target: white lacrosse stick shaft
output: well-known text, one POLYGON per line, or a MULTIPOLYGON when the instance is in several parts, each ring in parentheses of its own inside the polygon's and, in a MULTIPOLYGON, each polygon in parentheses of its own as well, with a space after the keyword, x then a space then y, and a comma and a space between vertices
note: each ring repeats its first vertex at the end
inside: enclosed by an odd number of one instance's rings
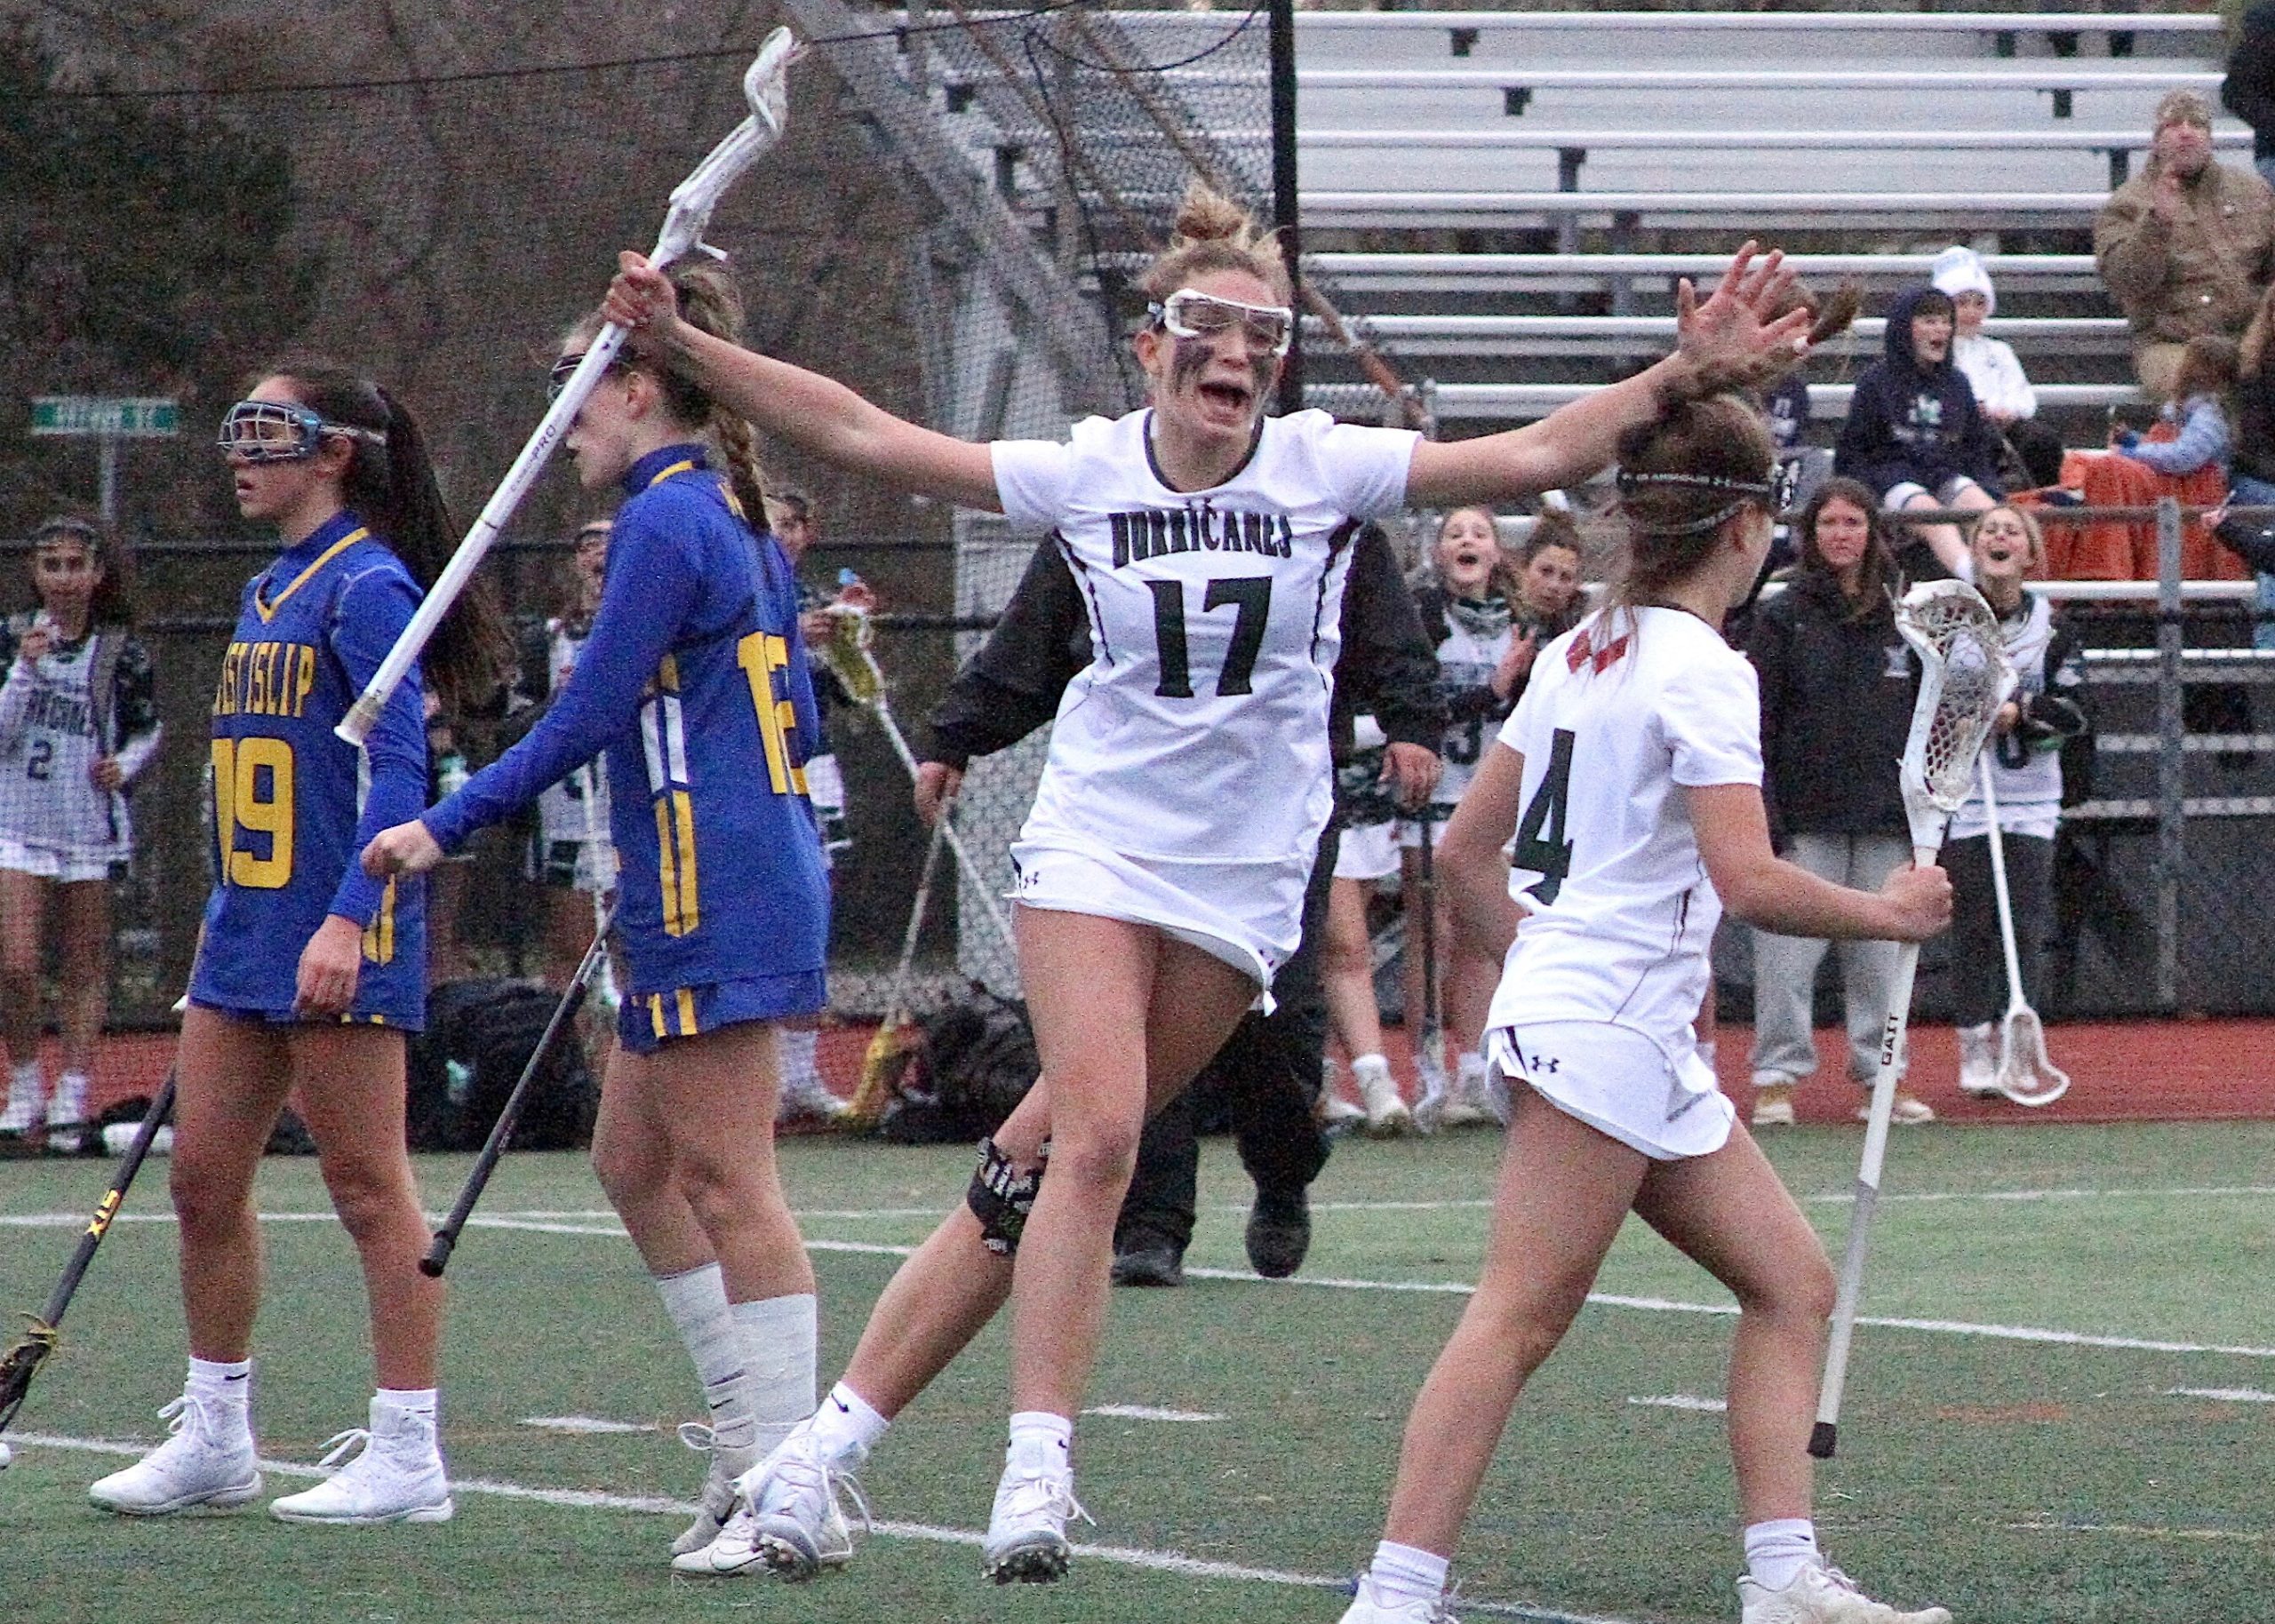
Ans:
MULTIPOLYGON (((991 886, 969 851, 951 818, 952 807, 943 806, 937 829, 943 834, 960 870, 972 887, 973 893, 1001 941, 1009 948, 1016 945, 1010 924, 991 886)), ((881 689, 872 705, 874 713, 913 783, 917 779, 920 766, 881 689)))
MULTIPOLYGON (((1973 589, 1955 582, 1936 582, 1915 588, 1898 607, 1898 628, 1922 657, 1922 685, 1902 765, 1903 793, 1916 866, 1934 864, 1944 840, 1949 815, 1963 800, 1994 712, 2014 684, 1992 611, 1973 589), (1949 680, 1945 662, 1959 641, 1937 648, 1923 625, 1936 611, 1940 607, 1958 610, 1976 633, 1966 692, 1971 727, 1962 735, 1947 729, 1947 752, 1940 771, 1928 761, 1936 735, 1933 721, 1950 719, 1943 702, 1949 680), (1921 622, 1906 617, 1916 606, 1921 622)), ((1904 1053, 1904 1037, 1920 952, 1917 943, 1905 943, 1898 952, 1870 1108, 1848 1240, 1841 1263, 1817 1413, 1807 1450, 1812 1457, 1830 1460, 1835 1452, 1839 1413, 1904 1053)))
POLYGON ((2041 1022, 2028 1003, 2020 967, 2017 941, 2003 852, 2003 840, 1988 755, 1980 761, 1981 786, 1987 813, 1989 849, 2005 963, 2011 995, 2000 1025, 1998 1079, 2005 1097, 2024 1106, 2038 1107, 2051 1103, 2067 1091, 2070 1079, 2046 1057, 2041 1022), (2045 1085, 2032 1088, 2017 1086, 2018 1072, 2045 1085), (2029 1054, 2019 1053, 2026 1045, 2029 1054))
MULTIPOLYGON (((615 895, 617 885, 617 859, 611 839, 599 823, 597 801, 604 776, 604 761, 597 758, 571 776, 578 784, 585 829, 584 853, 598 887, 591 895, 595 934, 604 937, 611 913, 610 900, 615 895)), ((611 956, 604 950, 596 974, 600 996, 608 1011, 614 1013, 621 1007, 620 993, 613 976, 611 956)))
POLYGON ((2010 991, 2008 1015, 2026 1008, 2009 890, 2003 855, 2003 845, 1990 760, 1986 755, 1978 765, 1988 825, 1987 831, 1993 883, 2005 966, 2010 991))
MULTIPOLYGON (((395 692, 552 455, 627 337, 628 329, 611 322, 596 337, 362 694, 335 729, 339 738, 359 746, 365 741, 395 692)), ((671 195, 666 221, 649 259, 660 268, 698 248, 714 207, 729 185, 779 140, 786 122, 786 74, 802 50, 789 28, 778 27, 766 41, 743 79, 750 115, 714 147, 671 195)))

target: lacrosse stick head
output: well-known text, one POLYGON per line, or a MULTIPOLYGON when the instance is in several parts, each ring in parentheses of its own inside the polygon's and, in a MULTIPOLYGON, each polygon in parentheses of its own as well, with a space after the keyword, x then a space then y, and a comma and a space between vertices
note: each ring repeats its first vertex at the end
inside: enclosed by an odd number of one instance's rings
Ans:
POLYGON ((58 1344, 57 1329, 36 1317, 27 1316, 29 1323, 24 1334, 0 1354, 0 1429, 4 1429, 22 1405, 36 1372, 58 1344))
POLYGON ((1974 791, 1977 757, 2015 681, 1994 613, 1973 586, 1953 579, 1915 585, 1896 605, 1896 629, 1920 658, 1923 673, 1899 773, 1902 791, 1914 849, 1931 851, 1940 848, 1945 821, 1974 791))
POLYGON ((803 50, 790 28, 782 26, 771 32, 744 76, 743 90, 750 112, 672 193, 667 215, 651 261, 660 267, 705 246, 701 241, 716 201, 743 171, 779 141, 787 123, 787 71, 803 50))
POLYGON ((874 707, 884 695, 884 678, 873 653, 874 625, 866 610, 846 603, 833 603, 825 609, 830 630, 818 653, 853 702, 865 707, 874 707))
POLYGON ((2051 1104, 2067 1091, 2071 1081, 2068 1074, 2053 1064, 2047 1051, 2042 1023, 2036 1012, 2027 1007, 2010 1008, 2002 1023, 1997 1082, 2000 1093, 2015 1103, 2031 1108, 2051 1104))

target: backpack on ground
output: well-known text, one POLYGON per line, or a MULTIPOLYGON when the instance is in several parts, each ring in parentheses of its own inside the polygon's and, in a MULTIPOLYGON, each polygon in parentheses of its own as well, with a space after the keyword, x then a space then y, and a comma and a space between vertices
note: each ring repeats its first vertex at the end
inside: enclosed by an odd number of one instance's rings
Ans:
MULTIPOLYGON (((483 1145, 560 1001, 560 994, 538 983, 503 978, 479 978, 439 985, 429 996, 427 1030, 410 1042, 407 1135, 412 1150, 473 1151, 483 1145)), ((598 1089, 574 1026, 560 1033, 533 1083, 508 1147, 516 1150, 566 1150, 588 1145, 598 1103, 598 1089)))

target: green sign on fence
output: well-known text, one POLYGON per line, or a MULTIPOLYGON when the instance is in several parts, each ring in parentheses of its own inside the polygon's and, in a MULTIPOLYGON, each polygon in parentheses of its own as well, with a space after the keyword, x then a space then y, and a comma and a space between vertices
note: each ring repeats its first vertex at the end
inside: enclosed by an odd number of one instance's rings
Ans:
POLYGON ((124 438, 173 437, 179 434, 179 403, 172 398, 53 396, 33 398, 30 433, 36 435, 73 435, 124 438))

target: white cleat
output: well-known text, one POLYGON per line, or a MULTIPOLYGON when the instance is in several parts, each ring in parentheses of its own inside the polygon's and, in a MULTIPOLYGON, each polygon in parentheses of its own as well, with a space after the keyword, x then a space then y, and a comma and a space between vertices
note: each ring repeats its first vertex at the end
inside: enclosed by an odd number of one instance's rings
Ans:
POLYGON ((1412 1112, 1401 1098, 1386 1063, 1353 1068, 1353 1078, 1364 1102, 1367 1132, 1374 1137, 1400 1137, 1414 1131, 1415 1125, 1412 1112))
POLYGON ((78 1128, 85 1122, 87 1080, 84 1075, 68 1072, 60 1077, 45 1110, 44 1125, 52 1134, 57 1130, 78 1128))
POLYGON ((739 1503, 717 1538, 703 1549, 674 1558, 675 1572, 702 1576, 730 1576, 762 1566, 789 1582, 807 1582, 824 1570, 845 1567, 853 1555, 854 1542, 839 1500, 841 1493, 850 1498, 866 1526, 867 1505, 852 1474, 825 1458, 812 1432, 797 1429, 735 1484, 739 1503))
POLYGON ((185 1394, 169 1403, 157 1413, 170 1421, 170 1438, 137 1463, 97 1481, 88 1490, 89 1499, 100 1508, 126 1516, 164 1516, 195 1509, 221 1511, 236 1509, 258 1497, 264 1485, 250 1428, 240 1427, 234 1437, 220 1437, 220 1426, 213 1406, 185 1394))
POLYGON ((1314 1111, 1314 1117, 1321 1127, 1331 1131, 1367 1124, 1369 1115, 1364 1108, 1343 1097, 1330 1088, 1322 1092, 1314 1111))
POLYGON ((1812 1565, 1804 1567, 1788 1587, 1773 1592, 1744 1575, 1736 1581, 1742 1605, 1742 1624, 1951 1624, 1951 1613, 1940 1606, 1912 1612, 1901 1611, 1869 1598, 1837 1567, 1812 1565))
POLYGON ((1073 1495, 1071 1470, 1050 1471, 1007 1467, 997 1490, 983 1548, 983 1572, 998 1584, 1054 1582, 1065 1576, 1072 1553, 1066 1528, 1071 1518, 1093 1521, 1073 1495))
POLYGON ((1379 1595, 1369 1574, 1360 1578, 1355 1597, 1342 1617, 1341 1624, 1457 1624, 1446 1598, 1393 1600, 1379 1595))
POLYGON ((682 1423, 677 1430, 682 1444, 707 1456, 707 1469, 698 1499, 698 1512, 694 1521, 671 1545, 671 1554, 675 1558, 702 1551, 715 1541, 731 1517, 737 1503, 734 1479, 754 1462, 754 1450, 724 1450, 716 1444, 713 1428, 702 1423, 682 1423))
POLYGON ((350 1429, 329 1440, 320 1466, 329 1468, 358 1451, 325 1481, 307 1491, 275 1500, 268 1509, 277 1519, 298 1524, 371 1526, 405 1523, 441 1523, 455 1514, 432 1415, 398 1411, 376 1397, 372 1405, 373 1429, 350 1429))

